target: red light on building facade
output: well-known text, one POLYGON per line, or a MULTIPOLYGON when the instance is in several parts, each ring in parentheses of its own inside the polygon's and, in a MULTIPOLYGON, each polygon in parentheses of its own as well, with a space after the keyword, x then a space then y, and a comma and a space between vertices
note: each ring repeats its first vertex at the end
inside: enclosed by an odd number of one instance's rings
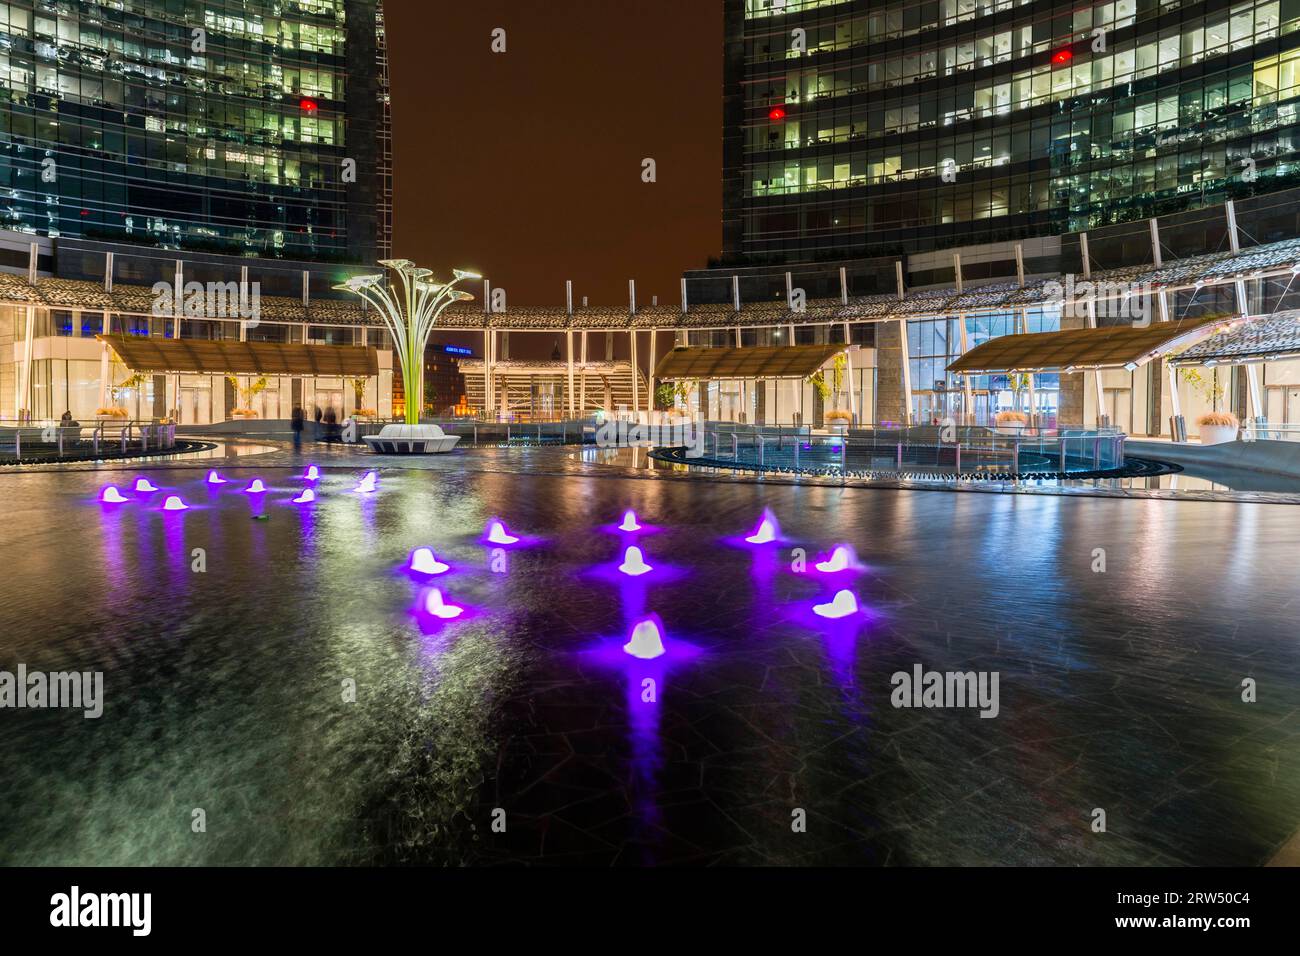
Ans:
POLYGON ((769 112, 769 121, 782 121, 786 116, 786 112, 784 108, 780 106, 775 106, 769 112))
POLYGON ((303 111, 310 112, 315 112, 318 108, 318 104, 313 100, 306 98, 300 99, 300 107, 303 111))
POLYGON ((1067 48, 1057 51, 1052 58, 1052 62, 1056 64, 1064 64, 1070 62, 1073 57, 1073 53, 1071 49, 1067 48))

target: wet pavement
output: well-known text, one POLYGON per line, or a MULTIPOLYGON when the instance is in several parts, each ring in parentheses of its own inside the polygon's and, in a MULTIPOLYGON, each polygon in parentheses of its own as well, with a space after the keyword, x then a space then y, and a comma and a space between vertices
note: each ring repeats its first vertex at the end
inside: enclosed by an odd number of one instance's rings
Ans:
POLYGON ((374 495, 351 493, 371 456, 312 450, 324 471, 317 503, 292 506, 304 460, 262 447, 240 458, 2 474, 8 519, 1 543, 0 669, 103 671, 104 716, 89 720, 74 710, 0 710, 0 863, 61 864, 589 863, 594 864, 1262 864, 1300 828, 1300 646, 1294 638, 1300 511, 1285 505, 1135 496, 971 494, 751 480, 676 479, 623 452, 598 462, 571 449, 484 449, 381 468, 374 495), (895 708, 893 674, 924 670, 998 673, 997 717, 969 708, 895 708), (398 570, 411 550, 425 544, 452 567, 436 584, 465 614, 445 622, 419 612, 428 585, 398 570), (651 612, 662 621, 668 653, 649 662, 622 653, 632 626, 651 612), (115 507, 95 503, 102 484, 128 485, 143 470, 162 491, 115 507), (830 577, 808 569, 838 541, 855 546, 861 568, 830 577), (834 622, 811 613, 843 586, 857 593, 862 613, 834 622), (627 543, 639 544, 654 572, 632 580, 613 569, 627 543), (742 543, 766 506, 780 522, 780 541, 759 547, 742 543), (525 540, 499 554, 480 539, 494 515, 525 540), (611 528, 630 507, 654 528, 632 539, 611 528), (214 460, 232 482, 213 492, 201 479, 214 460), (172 492, 194 506, 181 514, 159 510, 172 492), (262 497, 240 491, 256 475, 272 489, 262 497), (1256 681, 1257 703, 1242 702, 1244 679, 1256 681))

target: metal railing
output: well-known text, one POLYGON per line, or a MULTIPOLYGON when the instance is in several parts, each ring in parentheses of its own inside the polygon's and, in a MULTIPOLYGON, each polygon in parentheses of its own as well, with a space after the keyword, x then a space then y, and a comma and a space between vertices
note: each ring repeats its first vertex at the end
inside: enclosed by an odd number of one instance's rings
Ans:
POLYGON ((0 421, 0 462, 78 460, 110 455, 142 454, 174 448, 176 444, 176 425, 169 423, 119 420, 111 419, 89 424, 65 425, 57 421, 39 422, 0 421))
POLYGON ((827 434, 804 427, 748 426, 725 423, 703 423, 701 445, 687 456, 687 463, 701 466, 821 474, 919 473, 951 476, 1083 474, 1123 469, 1126 435, 1116 430, 1017 430, 1005 433, 984 427, 920 426, 908 428, 849 428, 827 434))
POLYGON ((1273 441, 1300 441, 1300 424, 1273 424, 1262 421, 1247 421, 1241 425, 1241 440, 1248 441, 1266 440, 1273 441))

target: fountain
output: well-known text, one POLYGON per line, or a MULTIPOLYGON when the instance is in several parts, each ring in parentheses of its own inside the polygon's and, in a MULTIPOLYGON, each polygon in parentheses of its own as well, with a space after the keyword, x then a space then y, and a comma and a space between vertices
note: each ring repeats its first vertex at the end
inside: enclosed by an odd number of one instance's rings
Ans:
POLYGON ((628 643, 623 646, 624 652, 631 656, 644 660, 654 659, 665 654, 660 625, 654 618, 648 618, 637 623, 632 630, 628 643))
POLYGON ((309 465, 303 477, 303 480, 315 482, 315 481, 319 480, 319 468, 315 465, 309 465))
POLYGON ((625 532, 635 532, 641 530, 641 526, 638 522, 634 511, 629 510, 623 515, 622 523, 618 526, 618 530, 625 532))
POLYGON ((427 547, 418 547, 411 554, 409 563, 407 567, 409 571, 425 575, 434 576, 442 574, 449 570, 449 565, 437 560, 431 549, 427 547))
POLYGON ((843 571, 853 566, 855 562, 852 549, 845 545, 837 545, 827 560, 816 563, 815 567, 819 572, 831 574, 843 571))
POLYGON ((429 614, 440 619, 447 620, 457 618, 464 612, 464 608, 444 602, 443 596, 440 590, 435 588, 429 591, 425 601, 425 611, 429 614))
POLYGON ((377 485, 377 475, 375 471, 369 471, 362 478, 354 490, 355 493, 362 494, 369 494, 375 492, 377 485))
POLYGON ((124 503, 130 500, 123 496, 117 487, 112 485, 108 485, 102 491, 99 500, 104 503, 124 503))
POLYGON ((761 521, 753 534, 744 539, 747 543, 759 545, 771 543, 776 540, 779 528, 775 518, 769 510, 765 509, 761 521))
POLYGON ((312 503, 316 501, 316 495, 313 489, 309 488, 304 488, 297 497, 292 499, 292 503, 301 504, 312 503))
POLYGON ((212 486, 221 485, 227 483, 227 479, 220 476, 218 472, 214 469, 209 471, 205 480, 207 484, 212 486))
POLYGON ((245 493, 254 494, 264 493, 266 490, 264 483, 260 478, 254 478, 244 490, 245 493))
POLYGON ((859 607, 857 599, 854 593, 847 589, 842 589, 836 593, 832 601, 828 603, 814 605, 813 612, 819 616, 830 619, 840 619, 859 612, 859 607))
POLYGON ((170 495, 166 497, 163 506, 163 510, 168 512, 183 511, 189 508, 178 495, 170 495))
POLYGON ((623 561, 619 566, 618 571, 630 576, 639 576, 654 570, 651 566, 645 563, 642 550, 636 546, 630 546, 625 550, 623 561))
POLYGON ((149 493, 159 491, 158 487, 154 486, 145 476, 137 479, 134 485, 134 490, 139 493, 149 493))
POLYGON ((489 522, 488 527, 487 541, 492 544, 503 545, 509 545, 518 543, 520 539, 516 536, 510 534, 502 521, 494 519, 489 522))
MULTIPOLYGON (((462 281, 482 278, 479 274, 454 268, 450 282, 435 281, 432 271, 405 259, 383 259, 378 264, 395 273, 398 281, 389 284, 386 274, 355 275, 333 289, 356 295, 366 301, 387 327, 394 344, 395 371, 399 369, 408 395, 425 395, 425 350, 432 330, 445 309, 453 303, 472 300, 473 296, 453 287, 462 281)), ((361 436, 372 452, 391 454, 425 454, 450 452, 458 441, 458 436, 445 434, 439 425, 420 423, 421 402, 407 401, 403 424, 385 424, 378 434, 361 436)))

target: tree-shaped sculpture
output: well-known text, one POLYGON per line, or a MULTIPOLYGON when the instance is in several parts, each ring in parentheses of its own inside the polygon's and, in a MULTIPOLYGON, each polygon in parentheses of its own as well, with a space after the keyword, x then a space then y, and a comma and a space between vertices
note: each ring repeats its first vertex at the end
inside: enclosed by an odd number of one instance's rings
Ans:
POLYGON ((355 276, 333 288, 358 295, 376 309, 392 335, 406 393, 405 424, 418 425, 424 391, 424 354, 428 339, 441 313, 454 302, 472 300, 474 296, 453 287, 462 280, 482 278, 475 273, 458 269, 453 270, 453 279, 445 284, 434 280, 432 271, 405 259, 380 260, 379 264, 396 273, 400 281, 399 287, 389 288, 381 274, 355 276))

